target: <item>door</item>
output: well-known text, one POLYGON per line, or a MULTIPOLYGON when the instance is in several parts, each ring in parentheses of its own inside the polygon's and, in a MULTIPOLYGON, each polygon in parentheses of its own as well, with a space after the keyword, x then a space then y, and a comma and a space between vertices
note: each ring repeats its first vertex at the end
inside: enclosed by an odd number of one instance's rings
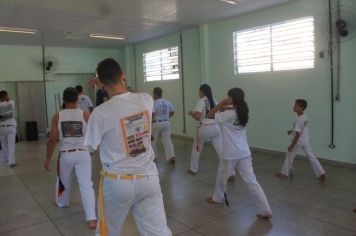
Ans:
POLYGON ((45 108, 44 83, 42 82, 18 82, 17 85, 18 103, 19 131, 23 140, 26 136, 26 122, 31 121, 36 121, 37 123, 38 134, 45 137, 47 124, 45 108))

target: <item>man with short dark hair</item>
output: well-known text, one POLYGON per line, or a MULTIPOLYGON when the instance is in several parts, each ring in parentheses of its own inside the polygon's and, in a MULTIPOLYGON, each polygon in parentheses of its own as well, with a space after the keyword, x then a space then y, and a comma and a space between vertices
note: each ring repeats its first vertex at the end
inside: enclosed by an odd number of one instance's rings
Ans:
POLYGON ((44 165, 46 170, 50 172, 50 161, 59 138, 60 148, 57 166, 57 171, 58 175, 56 187, 56 205, 61 208, 68 207, 69 203, 71 184, 71 178, 73 170, 75 171, 80 190, 84 210, 89 229, 95 229, 97 224, 95 210, 95 195, 91 178, 92 173, 91 158, 90 154, 86 147, 83 144, 89 117, 89 113, 81 110, 77 108, 78 104, 78 94, 76 89, 69 87, 64 90, 63 95, 63 100, 65 104, 65 109, 55 114, 52 119, 51 126, 50 137, 47 144, 47 157, 44 165))
POLYGON ((153 100, 150 95, 143 93, 130 93, 125 86, 126 78, 120 66, 114 59, 108 58, 99 63, 97 70, 98 78, 110 95, 110 100, 95 109, 90 117, 84 143, 91 149, 96 150, 100 144, 100 156, 102 168, 99 192, 99 221, 97 229, 97 235, 106 236, 119 236, 127 215, 131 211, 134 217, 140 235, 161 236, 168 236, 172 235, 167 225, 165 212, 157 168, 153 161, 154 155, 151 144, 151 123, 153 100))
POLYGON ((10 99, 7 91, 2 90, 4 91, 0 91, 0 137, 1 147, 0 154, 4 160, 7 162, 10 167, 16 166, 15 155, 15 149, 16 129, 17 125, 15 117, 15 110, 14 101, 10 99))
POLYGON ((105 102, 108 101, 109 97, 109 95, 107 91, 106 91, 104 87, 102 87, 98 89, 96 93, 96 106, 99 106, 105 102))
POLYGON ((154 101, 153 115, 152 122, 152 146, 154 150, 156 159, 158 157, 157 142, 159 136, 162 135, 162 141, 164 146, 165 154, 165 158, 167 162, 172 164, 175 163, 175 156, 173 144, 171 138, 171 126, 170 119, 174 114, 174 110, 173 106, 171 102, 167 100, 162 98, 163 91, 160 87, 156 87, 153 91, 154 101))
POLYGON ((77 85, 75 88, 77 91, 79 95, 78 102, 78 107, 82 110, 86 112, 91 113, 93 109, 93 105, 89 96, 83 94, 83 87, 81 85, 77 85))

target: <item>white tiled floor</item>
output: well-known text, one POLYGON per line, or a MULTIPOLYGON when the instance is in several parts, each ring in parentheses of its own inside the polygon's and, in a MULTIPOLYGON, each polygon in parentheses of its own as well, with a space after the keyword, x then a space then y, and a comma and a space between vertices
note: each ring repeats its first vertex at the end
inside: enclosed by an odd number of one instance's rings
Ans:
MULTIPOLYGON (((328 174, 327 182, 323 185, 317 181, 307 161, 303 159, 297 159, 294 168, 295 180, 281 180, 274 177, 274 173, 280 169, 283 159, 272 154, 254 153, 254 164, 255 172, 270 201, 274 213, 273 220, 269 222, 258 220, 255 216, 257 210, 244 185, 239 177, 229 187, 230 207, 208 204, 204 199, 213 193, 217 165, 217 157, 211 146, 206 146, 200 162, 200 173, 196 176, 187 175, 192 142, 183 140, 174 140, 178 162, 174 165, 167 165, 160 156, 157 164, 160 173, 161 183, 167 215, 169 225, 174 235, 189 236, 209 235, 213 236, 246 235, 293 235, 300 236, 308 235, 312 236, 337 235, 356 235, 356 214, 352 213, 352 208, 356 208, 356 168, 349 168, 330 165, 324 165, 328 174)), ((34 236, 55 236, 59 235, 74 236, 94 235, 94 232, 87 229, 77 185, 74 181, 71 197, 71 208, 59 209, 55 207, 54 202, 55 167, 56 161, 54 157, 51 173, 45 172, 42 166, 45 155, 45 140, 35 142, 17 144, 17 166, 11 170, 5 163, 0 163, 0 235, 15 236, 19 235, 34 236)), ((123 236, 131 236, 138 235, 133 218, 129 216, 123 230, 123 236)), ((100 164, 97 153, 93 159, 93 177, 96 191, 99 177, 100 164)))

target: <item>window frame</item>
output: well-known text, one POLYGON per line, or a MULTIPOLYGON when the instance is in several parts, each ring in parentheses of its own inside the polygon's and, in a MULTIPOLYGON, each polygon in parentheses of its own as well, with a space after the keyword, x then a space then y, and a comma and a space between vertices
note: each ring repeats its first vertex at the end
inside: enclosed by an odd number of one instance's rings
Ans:
MULTIPOLYGON (((288 20, 260 26, 250 28, 233 32, 233 65, 234 75, 236 76, 240 74, 262 73, 271 72, 289 71, 298 70, 302 70, 315 69, 315 58, 316 60, 315 51, 315 16, 306 16, 304 17, 296 18, 288 20), (313 65, 309 67, 307 66, 300 66, 300 68, 282 69, 275 69, 275 65, 281 62, 273 60, 274 52, 276 50, 273 44, 275 43, 273 35, 273 28, 277 26, 283 27, 282 25, 295 22, 300 23, 297 21, 301 21, 308 20, 312 22, 312 30, 309 32, 312 33, 312 48, 311 52, 313 53, 313 57, 308 59, 313 61, 312 62, 313 65), (268 36, 269 40, 269 57, 270 55, 269 65, 270 65, 268 70, 252 71, 241 72, 241 66, 239 66, 238 41, 238 34, 242 34, 248 32, 252 32, 259 29, 262 30, 267 27, 269 30, 268 36)), ((302 60, 296 60, 296 62, 300 62, 302 60)), ((297 38, 295 39, 301 39, 302 37, 297 38)), ((287 40, 291 40, 288 37, 287 40)), ((287 53, 286 53, 282 55, 287 55, 287 53)), ((254 65, 258 66, 257 64, 254 65)))
POLYGON ((142 53, 143 71, 144 82, 153 82, 164 81, 179 80, 181 76, 180 73, 180 50, 178 45, 173 45, 175 46, 171 46, 142 53), (145 59, 148 57, 155 57, 154 53, 157 53, 157 61, 153 61, 156 59, 151 59, 149 62, 145 59), (172 53, 176 53, 176 55, 165 57, 164 53, 172 53), (146 70, 150 67, 156 67, 160 68, 159 70, 146 70), (156 75, 147 76, 148 71, 156 75), (153 79, 149 80, 150 77, 161 77, 158 79, 153 79), (170 75, 175 78, 164 78, 170 75), (171 71, 169 73, 164 73, 165 70, 171 71), (177 60, 171 63, 170 60, 177 60), (164 69, 170 66, 172 68, 164 69), (148 63, 151 62, 151 65, 148 63))

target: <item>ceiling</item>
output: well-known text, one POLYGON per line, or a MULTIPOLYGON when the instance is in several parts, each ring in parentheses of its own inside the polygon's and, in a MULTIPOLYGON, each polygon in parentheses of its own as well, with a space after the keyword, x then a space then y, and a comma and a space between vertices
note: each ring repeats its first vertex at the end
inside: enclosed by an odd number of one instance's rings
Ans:
POLYGON ((41 45, 42 39, 47 46, 57 46, 103 48, 116 48, 128 44, 139 42, 174 32, 196 25, 230 17, 288 2, 294 0, 240 0, 239 4, 233 5, 216 0, 0 0, 0 27, 11 27, 37 29, 39 32, 35 35, 29 35, 0 32, 0 44, 41 45), (126 36, 126 41, 96 39, 88 38, 88 33, 95 33, 126 36))

